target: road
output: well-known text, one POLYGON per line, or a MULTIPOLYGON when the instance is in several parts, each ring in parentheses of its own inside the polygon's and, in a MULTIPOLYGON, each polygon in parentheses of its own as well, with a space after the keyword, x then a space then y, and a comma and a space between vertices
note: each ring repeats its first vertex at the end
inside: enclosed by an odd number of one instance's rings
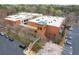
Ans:
POLYGON ((22 43, 15 41, 11 41, 7 38, 5 36, 1 36, 0 34, 0 55, 24 55, 23 51, 24 50, 19 47, 19 45, 22 43))

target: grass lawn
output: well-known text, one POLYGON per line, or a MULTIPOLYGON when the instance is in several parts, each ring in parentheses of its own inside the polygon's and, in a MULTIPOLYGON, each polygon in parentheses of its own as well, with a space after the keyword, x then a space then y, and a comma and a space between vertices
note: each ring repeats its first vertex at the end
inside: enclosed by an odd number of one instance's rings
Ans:
POLYGON ((61 44, 59 43, 63 40, 59 39, 55 39, 51 41, 54 43, 59 44, 61 44))
POLYGON ((9 31, 6 33, 6 35, 15 40, 19 41, 28 46, 30 43, 31 42, 33 42, 29 39, 27 39, 23 37, 16 35, 16 34, 9 31))

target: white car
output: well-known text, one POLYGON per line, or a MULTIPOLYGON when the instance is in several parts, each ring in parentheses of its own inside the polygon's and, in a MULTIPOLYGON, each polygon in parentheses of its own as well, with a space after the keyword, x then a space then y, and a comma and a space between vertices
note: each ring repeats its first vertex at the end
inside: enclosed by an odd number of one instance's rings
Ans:
POLYGON ((69 38, 70 39, 72 39, 71 35, 69 38))
POLYGON ((2 32, 0 32, 0 33, 3 37, 4 33, 2 32))
POLYGON ((64 43, 65 41, 65 44, 68 39, 65 39, 64 43))
POLYGON ((69 36, 65 36, 65 39, 69 38, 67 37, 69 36))
POLYGON ((71 45, 72 45, 72 43, 68 41, 66 41, 66 44, 71 45))
POLYGON ((72 49, 72 46, 68 47, 72 49))
POLYGON ((71 41, 72 37, 70 36, 65 36, 65 39, 70 39, 71 41))
POLYGON ((71 55, 72 55, 72 52, 68 53, 71 55))
POLYGON ((72 31, 74 29, 71 27, 70 26, 69 31, 72 31))
POLYGON ((6 38, 10 38, 6 35, 5 36, 6 38))

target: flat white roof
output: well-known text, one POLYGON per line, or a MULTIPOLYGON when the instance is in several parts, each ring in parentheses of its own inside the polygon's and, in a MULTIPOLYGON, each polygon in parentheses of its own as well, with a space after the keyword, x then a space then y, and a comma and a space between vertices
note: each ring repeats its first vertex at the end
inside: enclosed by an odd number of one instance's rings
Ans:
POLYGON ((19 18, 19 20, 23 20, 31 18, 35 16, 42 16, 42 14, 33 13, 21 12, 19 13, 18 13, 15 15, 11 15, 6 17, 5 19, 13 21, 17 21, 19 18))
POLYGON ((43 25, 48 25, 53 26, 60 27, 63 22, 65 19, 64 17, 52 16, 44 16, 36 18, 28 21, 33 22, 43 25))
POLYGON ((31 16, 23 15, 12 15, 5 18, 5 19, 13 21, 22 20, 28 19, 34 16, 29 15, 31 16))

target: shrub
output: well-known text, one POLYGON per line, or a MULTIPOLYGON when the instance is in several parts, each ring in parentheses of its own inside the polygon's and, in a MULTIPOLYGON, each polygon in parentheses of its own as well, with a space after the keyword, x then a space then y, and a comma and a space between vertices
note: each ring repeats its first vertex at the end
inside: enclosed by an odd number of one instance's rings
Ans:
POLYGON ((55 39, 51 41, 54 43, 59 44, 61 41, 61 39, 55 39))

